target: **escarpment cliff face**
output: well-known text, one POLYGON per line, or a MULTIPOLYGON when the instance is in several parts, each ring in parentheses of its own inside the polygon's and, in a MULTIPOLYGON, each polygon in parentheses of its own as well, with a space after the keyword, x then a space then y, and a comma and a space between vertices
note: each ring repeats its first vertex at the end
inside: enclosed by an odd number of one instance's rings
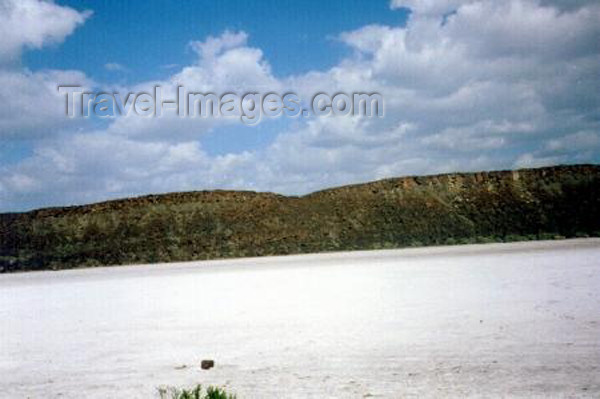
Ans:
POLYGON ((288 197, 276 194, 239 191, 212 191, 177 193, 118 200, 83 206, 45 209, 15 214, 0 214, 0 271, 55 269, 137 263, 145 263, 362 249, 557 238, 600 235, 600 165, 579 165, 509 171, 452 174, 395 178, 319 191, 302 197, 288 197))

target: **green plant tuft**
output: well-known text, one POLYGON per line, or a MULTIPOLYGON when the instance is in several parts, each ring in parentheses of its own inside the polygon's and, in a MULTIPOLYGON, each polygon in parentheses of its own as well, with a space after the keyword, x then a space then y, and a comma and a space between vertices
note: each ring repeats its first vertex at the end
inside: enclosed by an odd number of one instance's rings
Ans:
POLYGON ((185 388, 163 387, 158 388, 159 395, 161 399, 236 399, 235 395, 227 393, 223 388, 212 386, 208 386, 205 391, 200 384, 199 384, 191 388, 185 388))

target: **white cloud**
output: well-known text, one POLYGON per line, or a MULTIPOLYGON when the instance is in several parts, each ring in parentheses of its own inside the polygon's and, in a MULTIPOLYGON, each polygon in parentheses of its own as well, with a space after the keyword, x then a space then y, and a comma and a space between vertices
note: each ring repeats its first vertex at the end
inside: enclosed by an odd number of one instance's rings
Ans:
POLYGON ((227 31, 218 37, 209 37, 204 41, 194 41, 189 44, 198 54, 198 62, 194 65, 184 68, 170 79, 174 82, 184 84, 199 91, 231 90, 236 91, 242 90, 246 91, 264 89, 278 90, 280 86, 278 80, 273 77, 269 63, 264 58, 263 52, 259 49, 247 46, 248 33, 227 31))
POLYGON ((39 72, 4 70, 0 69, 0 105, 0 140, 13 140, 39 138, 47 138, 56 134, 59 130, 70 127, 76 127, 84 125, 86 121, 79 119, 71 119, 66 117, 66 99, 64 94, 59 93, 58 85, 77 85, 88 89, 95 84, 79 71, 43 71, 39 72))
POLYGON ((548 141, 546 145, 546 150, 551 151, 586 151, 593 150, 600 151, 600 132, 588 131, 581 131, 576 133, 571 134, 548 141))
POLYGON ((517 168, 532 168, 550 166, 566 162, 567 160, 565 157, 557 156, 538 157, 531 153, 524 153, 517 158, 512 167, 517 168))
POLYGON ((425 15, 434 15, 439 16, 453 11, 463 4, 468 4, 473 2, 476 0, 402 0, 392 0, 389 6, 393 9, 403 8, 409 8, 414 12, 425 15))
POLYGON ((63 96, 58 93, 57 85, 78 85, 88 88, 94 84, 80 71, 45 71, 33 72, 18 68, 21 53, 24 48, 38 49, 48 44, 61 42, 89 17, 90 12, 79 12, 71 8, 60 6, 48 1, 26 0, 0 0, 0 88, 0 140, 43 138, 55 135, 57 131, 72 126, 80 126, 82 121, 76 121, 65 118, 65 102, 63 96))
POLYGON ((459 42, 476 58, 496 59, 516 57, 550 60, 564 60, 592 53, 600 54, 600 7, 596 5, 569 12, 562 12, 552 7, 540 7, 535 1, 511 1, 481 1, 462 6, 449 20, 445 29, 450 37, 459 42))
MULTIPOLYGON (((161 86, 163 99, 175 100, 178 86, 182 86, 190 92, 213 93, 219 96, 225 93, 234 92, 241 96, 250 92, 281 92, 283 87, 281 82, 272 75, 270 66, 264 58, 261 50, 247 46, 247 34, 243 32, 225 32, 222 36, 209 38, 202 42, 192 42, 192 46, 198 50, 199 57, 193 65, 187 66, 178 71, 167 80, 146 82, 130 87, 119 88, 120 94, 128 93, 153 92, 155 86, 161 86)), ((161 118, 141 118, 135 115, 117 118, 108 128, 108 133, 122 136, 135 137, 140 141, 159 140, 173 142, 200 139, 202 134, 219 127, 242 124, 238 118, 208 118, 180 117, 174 112, 165 111, 161 118)))
POLYGON ((311 80, 331 90, 360 88, 381 91, 386 101, 386 118, 346 128, 345 137, 337 132, 338 121, 309 124, 304 131, 281 135, 271 155, 280 169, 289 164, 298 172, 306 159, 305 171, 322 171, 305 179, 307 189, 392 175, 501 168, 529 165, 534 166, 560 162, 588 162, 600 159, 600 151, 588 145, 600 127, 596 116, 600 110, 600 75, 596 66, 600 64, 599 31, 600 9, 594 5, 560 10, 526 0, 505 2, 477 1, 418 3, 426 11, 425 15, 414 14, 405 29, 374 25, 342 34, 341 39, 357 51, 354 56, 329 71, 295 79, 296 83, 309 87, 311 80), (587 150, 576 144, 582 140, 569 135, 580 130, 586 130, 587 150), (444 24, 430 15, 434 13, 456 12, 444 24), (544 148, 549 140, 558 140, 570 150, 562 151, 555 147, 544 148), (394 137, 371 147, 363 138, 394 137), (397 126, 411 126, 404 134, 393 135, 397 126), (434 10, 438 5, 450 8, 434 10), (277 151, 286 154, 277 159, 277 151))
MULTIPOLYGON (((432 16, 439 17, 455 11, 464 6, 479 2, 481 0, 390 0, 390 9, 409 8, 413 12, 425 16, 432 16)), ((551 7, 563 11, 572 11, 587 6, 597 4, 597 0, 532 0, 529 2, 536 6, 551 7)), ((504 5, 517 2, 511 0, 497 0, 493 3, 504 5)))
POLYGON ((223 34, 217 37, 210 36, 204 41, 192 41, 189 46, 201 57, 203 62, 209 62, 217 56, 221 55, 224 51, 232 49, 246 46, 248 37, 247 33, 243 32, 235 32, 225 31, 223 34))
POLYGON ((9 61, 18 61, 23 47, 38 49, 49 43, 60 43, 91 15, 89 11, 79 12, 71 8, 57 5, 50 1, 30 0, 0 0, 0 63, 9 61))
POLYGON ((127 68, 121 64, 114 62, 109 62, 104 65, 104 68, 109 71, 113 71, 122 72, 127 70, 127 68))

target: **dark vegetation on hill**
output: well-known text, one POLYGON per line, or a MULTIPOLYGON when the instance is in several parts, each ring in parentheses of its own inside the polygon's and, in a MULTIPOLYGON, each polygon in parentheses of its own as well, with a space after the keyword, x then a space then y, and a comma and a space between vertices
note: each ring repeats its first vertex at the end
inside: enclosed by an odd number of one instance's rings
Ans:
POLYGON ((380 181, 325 190, 301 197, 288 197, 274 194, 234 191, 211 191, 154 195, 75 207, 46 209, 16 214, 0 214, 0 271, 55 269, 138 263, 147 263, 344 250, 390 248, 414 246, 543 239, 562 237, 596 236, 600 234, 600 165, 578 165, 511 171, 452 174, 433 176, 393 178, 380 181))

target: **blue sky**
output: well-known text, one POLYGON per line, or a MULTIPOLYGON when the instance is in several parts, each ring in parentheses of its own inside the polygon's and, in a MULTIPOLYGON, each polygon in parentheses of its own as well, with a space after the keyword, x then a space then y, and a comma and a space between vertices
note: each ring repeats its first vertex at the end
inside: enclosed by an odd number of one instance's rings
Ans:
POLYGON ((447 0, 231 1, 0 0, 0 211, 18 211, 49 206, 71 205, 152 193, 223 188, 302 194, 327 187, 405 175, 515 168, 600 161, 600 4, 594 0, 531 0, 447 0), (190 91, 224 93, 237 86, 241 91, 294 92, 307 99, 318 93, 379 92, 385 100, 385 117, 265 118, 253 128, 231 120, 165 117, 148 119, 117 117, 106 120, 67 118, 57 85, 77 84, 95 91, 146 91, 159 84, 167 91, 182 83, 190 91))
POLYGON ((248 32, 250 45, 261 48, 278 77, 331 68, 351 50, 336 38, 340 32, 353 30, 374 23, 398 26, 405 24, 409 10, 391 11, 387 0, 343 0, 321 1, 317 0, 295 1, 267 0, 252 2, 238 0, 216 1, 180 1, 175 7, 172 2, 161 0, 71 0, 56 2, 80 10, 93 10, 92 17, 62 44, 26 53, 23 63, 30 68, 76 69, 85 71, 88 76, 99 81, 116 81, 137 82, 168 77, 176 67, 190 64, 196 56, 187 46, 190 41, 220 35, 224 30, 248 32), (127 67, 127 71, 118 73, 104 69, 105 63, 118 63, 127 67))

